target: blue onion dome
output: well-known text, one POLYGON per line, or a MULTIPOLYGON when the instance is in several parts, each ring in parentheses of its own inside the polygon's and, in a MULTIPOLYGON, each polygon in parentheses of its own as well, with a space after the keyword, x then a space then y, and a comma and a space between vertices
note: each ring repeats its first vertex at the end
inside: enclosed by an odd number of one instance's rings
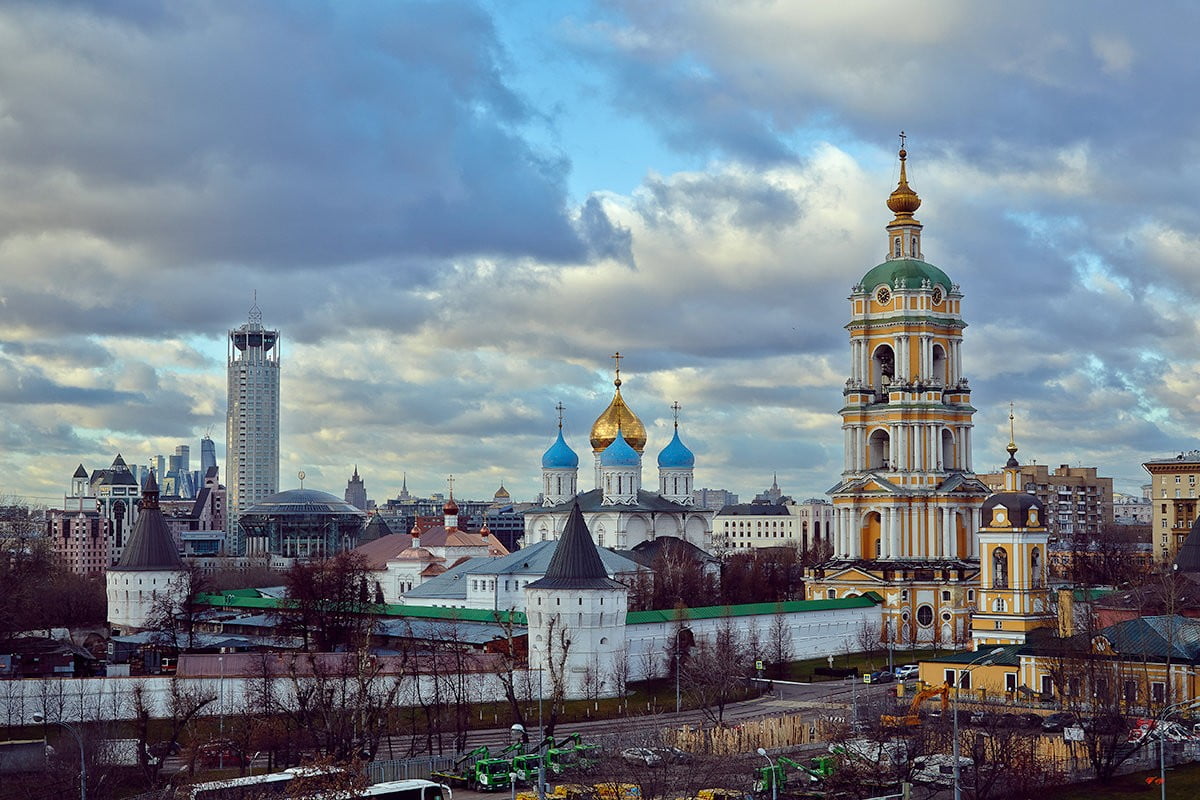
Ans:
POLYGON ((658 468, 694 468, 695 462, 694 454, 680 441, 678 434, 678 429, 676 428, 672 439, 658 456, 658 468))
POLYGON ((560 428, 557 439, 544 453, 542 459, 542 469, 577 468, 580 460, 577 455, 567 444, 564 439, 560 428))
POLYGON ((636 450, 626 441, 620 429, 618 429, 616 439, 601 453, 600 460, 601 467, 638 467, 640 463, 640 457, 636 450))

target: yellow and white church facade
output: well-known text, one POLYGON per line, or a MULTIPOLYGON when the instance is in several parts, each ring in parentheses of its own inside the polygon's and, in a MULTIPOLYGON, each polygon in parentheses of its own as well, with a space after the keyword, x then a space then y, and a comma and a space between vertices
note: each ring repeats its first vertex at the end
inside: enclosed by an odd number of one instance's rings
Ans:
POLYGON ((970 405, 970 387, 962 369, 963 322, 960 289, 943 270, 924 260, 921 242, 922 225, 914 216, 922 201, 907 182, 905 149, 900 149, 900 181, 886 202, 895 217, 887 226, 887 259, 867 272, 850 294, 850 375, 845 384, 841 414, 844 437, 844 466, 840 481, 829 491, 834 505, 835 531, 832 558, 807 570, 808 599, 842 598, 873 591, 884 598, 882 638, 895 642, 965 643, 970 637, 969 620, 978 602, 980 512, 989 490, 972 472, 971 447, 974 408, 970 405))

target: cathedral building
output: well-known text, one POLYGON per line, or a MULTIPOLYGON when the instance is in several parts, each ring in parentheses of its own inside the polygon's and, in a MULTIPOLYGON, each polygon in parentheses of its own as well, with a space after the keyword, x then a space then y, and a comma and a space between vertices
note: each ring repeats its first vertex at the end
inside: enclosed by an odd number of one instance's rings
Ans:
POLYGON ((624 550, 661 536, 675 536, 705 550, 711 550, 713 510, 694 505, 693 492, 694 455, 679 437, 678 404, 674 404, 675 419, 673 437, 657 456, 658 478, 657 492, 642 488, 643 455, 647 442, 646 427, 623 400, 618 353, 614 397, 592 426, 590 440, 593 455, 594 489, 580 493, 578 485, 579 457, 565 441, 562 431, 562 409, 559 405, 559 435, 542 457, 542 505, 525 511, 525 545, 559 538, 573 507, 578 504, 596 545, 624 550))
POLYGON ((966 325, 961 314, 962 293, 945 272, 925 260, 921 243, 922 225, 914 216, 922 201, 907 182, 905 149, 900 149, 900 181, 886 203, 895 216, 887 226, 887 260, 868 271, 850 294, 850 375, 845 384, 841 414, 844 437, 844 466, 840 481, 831 489, 835 526, 832 558, 807 570, 809 599, 841 598, 874 591, 884 598, 882 635, 891 642, 961 642, 969 638, 968 619, 977 602, 979 555, 977 546, 981 509, 989 489, 972 473, 971 442, 974 409, 970 403, 970 389, 962 368, 961 346, 966 325))

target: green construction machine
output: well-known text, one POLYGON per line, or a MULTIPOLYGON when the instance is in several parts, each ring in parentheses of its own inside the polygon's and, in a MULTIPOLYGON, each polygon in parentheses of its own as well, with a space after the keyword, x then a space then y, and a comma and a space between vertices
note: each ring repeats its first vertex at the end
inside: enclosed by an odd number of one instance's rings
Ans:
POLYGON ((518 776, 518 781, 527 784, 534 784, 538 779, 539 766, 545 766, 548 774, 549 768, 546 762, 548 750, 554 746, 554 740, 552 736, 547 736, 534 748, 527 752, 518 752, 512 759, 513 772, 518 776))
POLYGON ((832 756, 820 756, 813 759, 807 764, 800 763, 784 756, 777 756, 772 765, 756 769, 756 776, 753 789, 756 795, 784 797, 806 793, 812 789, 812 785, 820 782, 832 775, 836 767, 836 762, 832 756), (799 787, 795 782, 789 787, 788 772, 789 768, 803 775, 799 787))
POLYGON ((549 773, 556 776, 575 770, 586 771, 600 762, 599 746, 594 744, 584 744, 580 733, 572 733, 556 744, 552 744, 546 752, 546 766, 549 773))
POLYGON ((492 757, 487 746, 481 746, 467 753, 456 760, 452 769, 444 772, 436 772, 431 775, 432 780, 444 782, 453 787, 468 788, 484 792, 508 790, 511 785, 510 775, 514 763, 511 758, 492 757))

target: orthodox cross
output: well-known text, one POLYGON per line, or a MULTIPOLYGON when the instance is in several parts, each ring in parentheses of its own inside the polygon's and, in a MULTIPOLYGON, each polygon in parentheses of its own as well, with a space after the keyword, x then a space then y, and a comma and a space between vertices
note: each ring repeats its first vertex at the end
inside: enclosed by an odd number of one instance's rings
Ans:
POLYGON ((610 357, 614 359, 615 365, 615 379, 614 384, 619 388, 621 384, 620 377, 620 360, 624 357, 617 351, 610 357))
POLYGON ((902 130, 899 135, 901 149, 905 149, 906 137, 906 133, 902 130))
POLYGON ((454 477, 451 473, 448 478, 448 482, 449 488, 450 498, 453 499, 453 493, 454 477))
POLYGON ((563 423, 563 414, 565 407, 560 401, 556 404, 555 408, 558 414, 558 427, 561 432, 563 423))
POLYGON ((677 430, 678 425, 679 413, 681 406, 677 401, 672 403, 671 408, 673 410, 674 420, 674 425, 677 430))

